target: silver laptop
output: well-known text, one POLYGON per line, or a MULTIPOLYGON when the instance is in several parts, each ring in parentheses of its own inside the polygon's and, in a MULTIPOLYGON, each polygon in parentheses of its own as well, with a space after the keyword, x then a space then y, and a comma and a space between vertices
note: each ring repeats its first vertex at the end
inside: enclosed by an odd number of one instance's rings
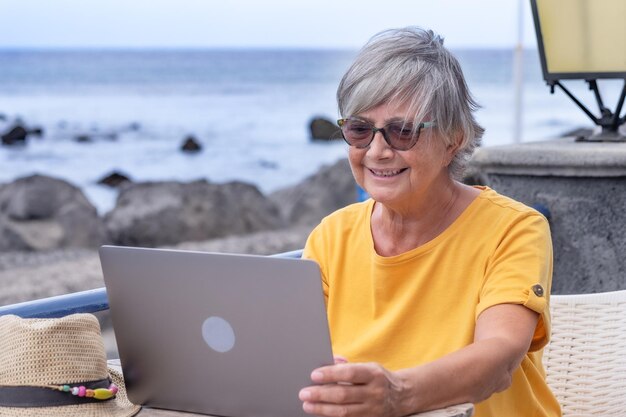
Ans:
POLYGON ((134 403, 152 407, 222 416, 245 417, 282 417, 305 416, 298 395, 300 389, 311 384, 310 374, 313 369, 333 362, 330 340, 318 265, 314 261, 269 257, 106 246, 100 248, 100 256, 109 302, 111 316, 129 399, 134 403))

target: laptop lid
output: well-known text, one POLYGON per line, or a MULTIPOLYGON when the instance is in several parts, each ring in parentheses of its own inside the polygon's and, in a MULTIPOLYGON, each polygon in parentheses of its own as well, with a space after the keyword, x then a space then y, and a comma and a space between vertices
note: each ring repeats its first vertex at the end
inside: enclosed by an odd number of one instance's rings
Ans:
POLYGON ((129 398, 134 403, 152 407, 224 416, 257 417, 305 416, 298 395, 300 389, 311 384, 310 374, 313 369, 333 362, 320 276, 319 266, 310 260, 155 249, 103 246, 99 251, 110 308, 110 312, 129 398))

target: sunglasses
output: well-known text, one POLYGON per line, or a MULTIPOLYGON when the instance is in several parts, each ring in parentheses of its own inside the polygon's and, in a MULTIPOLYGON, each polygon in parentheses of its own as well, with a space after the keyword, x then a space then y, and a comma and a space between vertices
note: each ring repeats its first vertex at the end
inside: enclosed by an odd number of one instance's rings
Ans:
POLYGON ((419 123, 415 128, 413 124, 404 121, 392 122, 381 128, 375 127, 372 123, 356 118, 344 118, 336 121, 341 130, 343 138, 348 145, 361 149, 366 148, 370 145, 373 140, 376 133, 380 131, 387 144, 394 150, 406 151, 413 147, 418 141, 420 132, 422 128, 430 128, 436 126, 436 122, 425 122, 419 123))

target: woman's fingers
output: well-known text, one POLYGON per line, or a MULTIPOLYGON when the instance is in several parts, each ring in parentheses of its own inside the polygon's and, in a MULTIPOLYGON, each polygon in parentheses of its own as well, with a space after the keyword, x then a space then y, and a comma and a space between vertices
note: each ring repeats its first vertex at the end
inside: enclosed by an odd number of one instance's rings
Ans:
POLYGON ((343 356, 339 355, 334 355, 334 364, 348 363, 348 359, 343 356))
POLYGON ((357 416, 376 415, 374 414, 370 414, 371 410, 367 410, 365 404, 343 404, 313 403, 304 402, 303 409, 306 413, 326 417, 344 417, 357 416))
POLYGON ((313 387, 305 388, 300 391, 299 397, 301 401, 316 402, 343 404, 350 404, 360 402, 363 400, 364 394, 362 386, 349 385, 343 384, 330 384, 313 387))
POLYGON ((344 363, 331 366, 322 367, 313 371, 311 375, 312 381, 319 384, 341 383, 360 384, 365 384, 371 381, 377 377, 385 377, 383 368, 376 364, 356 364, 344 363))

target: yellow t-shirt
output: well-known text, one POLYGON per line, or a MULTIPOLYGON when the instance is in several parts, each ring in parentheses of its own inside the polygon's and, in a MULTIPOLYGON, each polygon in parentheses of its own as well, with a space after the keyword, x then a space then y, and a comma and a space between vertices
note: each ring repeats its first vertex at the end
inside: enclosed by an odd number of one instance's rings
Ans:
POLYGON ((351 362, 377 362, 392 370, 412 367, 437 359, 472 343, 476 321, 480 313, 491 306, 504 303, 522 304, 541 315, 530 348, 521 365, 514 373, 511 387, 476 405, 475 417, 553 417, 561 415, 559 405, 547 385, 541 360, 543 348, 549 339, 550 323, 548 304, 552 273, 552 247, 548 223, 541 214, 486 187, 480 187, 481 193, 443 233, 420 247, 396 256, 382 257, 375 252, 370 227, 374 201, 370 200, 345 207, 325 218, 310 235, 303 256, 315 260, 320 264, 334 354, 344 355, 351 362))

